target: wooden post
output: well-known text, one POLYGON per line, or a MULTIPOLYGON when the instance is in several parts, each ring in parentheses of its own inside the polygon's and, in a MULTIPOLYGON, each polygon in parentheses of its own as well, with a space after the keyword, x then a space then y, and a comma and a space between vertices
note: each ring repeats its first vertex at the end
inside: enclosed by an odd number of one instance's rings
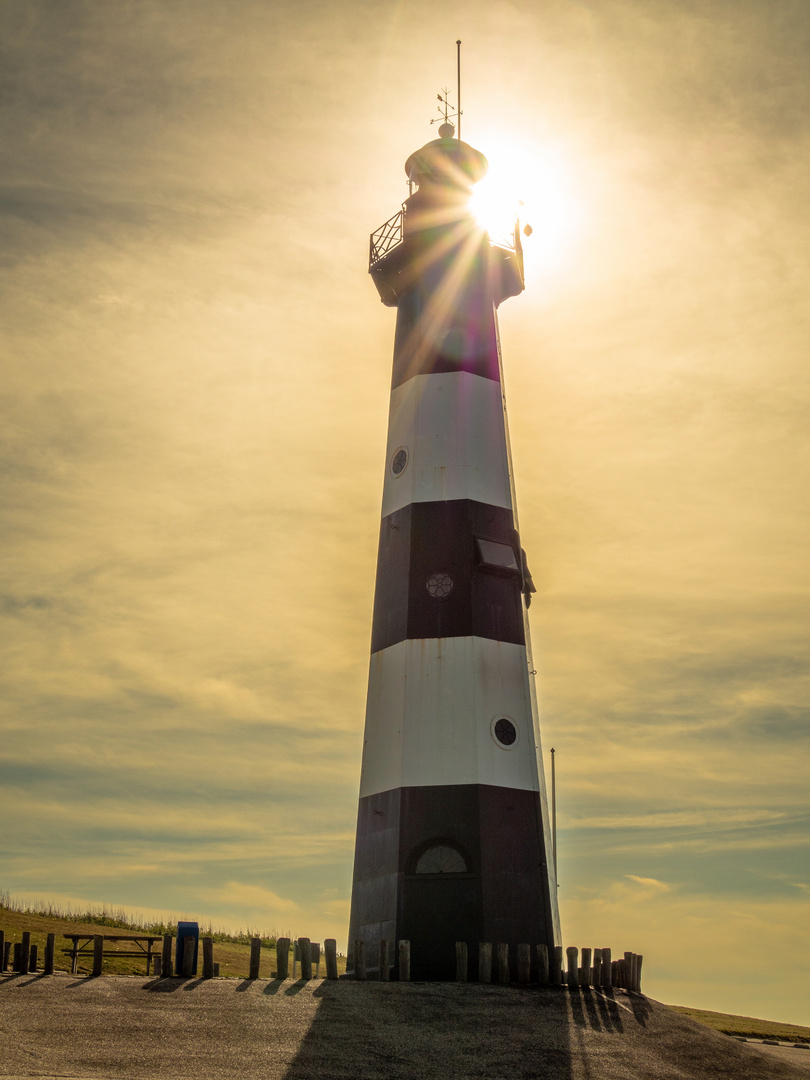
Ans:
POLYGON ((594 949, 593 958, 593 975, 592 984, 594 988, 599 989, 602 984, 602 950, 597 948, 598 949, 594 949))
POLYGON ((36 973, 38 962, 38 946, 33 944, 30 948, 30 953, 29 972, 36 973))
POLYGON ((0 930, 0 972, 5 972, 7 964, 6 959, 7 954, 6 951, 5 935, 4 931, 0 930))
POLYGON ((399 981, 410 981, 410 941, 402 939, 398 942, 399 976, 399 981))
POLYGON ((550 984, 553 986, 561 986, 563 981, 562 974, 563 950, 562 946, 554 946, 550 955, 550 984))
POLYGON ((161 978, 171 977, 172 973, 172 934, 164 934, 162 948, 161 978))
POLYGON ((300 961, 300 948, 299 939, 295 939, 292 944, 293 964, 292 976, 295 980, 298 969, 297 966, 300 961))
POLYGON ((468 948, 466 942, 455 942, 456 962, 456 981, 466 982, 468 978, 468 948))
POLYGON ((321 947, 320 943, 312 942, 310 944, 310 956, 315 978, 319 978, 321 951, 321 947))
POLYGON ((24 975, 29 973, 30 953, 30 932, 26 931, 22 933, 20 973, 24 975))
POLYGON ((213 946, 213 938, 209 937, 202 938, 203 952, 203 968, 202 975, 203 979, 211 979, 214 975, 213 946))
POLYGON ((336 939, 326 939, 324 942, 324 947, 326 970, 326 978, 329 980, 337 980, 338 976, 337 965, 337 960, 336 939))
POLYGON ((636 958, 636 989, 638 993, 641 993, 641 975, 643 960, 643 955, 639 954, 636 958))
POLYGON ((379 977, 380 981, 390 981, 389 943, 386 938, 379 941, 379 977))
POLYGON ((155 956, 153 963, 153 974, 156 979, 161 978, 162 974, 162 956, 155 956))
POLYGON ((517 947, 517 979, 519 984, 529 984, 531 977, 531 949, 529 943, 519 943, 517 947))
POLYGON ((254 980, 259 978, 261 957, 261 937, 253 937, 251 940, 251 947, 249 965, 249 972, 248 979, 254 980))
POLYGON ((277 938, 276 947, 277 969, 277 979, 284 980, 288 978, 289 970, 289 961, 290 939, 286 937, 277 938))
POLYGON ((612 970, 611 949, 603 947, 601 951, 602 979, 602 987, 606 989, 610 989, 612 985, 612 970))
POLYGON ((591 983, 591 962, 592 952, 591 948, 583 948, 581 954, 581 962, 579 983, 581 987, 586 988, 590 987, 591 983))
POLYGON ((497 949, 498 979, 499 983, 506 985, 510 983, 509 972, 509 948, 508 943, 499 943, 497 949))
POLYGON ((579 984, 578 961, 578 947, 570 946, 566 949, 567 963, 567 983, 569 990, 578 989, 579 984))
POLYGON ((366 977, 365 943, 359 939, 355 941, 354 956, 354 976, 356 980, 365 981, 366 977))
POLYGON ((194 969, 195 938, 190 934, 183 939, 182 972, 183 978, 190 978, 195 974, 194 969))
POLYGON ((55 958, 55 933, 48 933, 46 940, 44 959, 44 972, 47 976, 53 974, 55 958))
POLYGON ((219 978, 220 974, 220 966, 219 962, 214 962, 213 967, 213 978, 219 978))
POLYGON ((12 972, 19 973, 21 969, 22 955, 22 944, 16 941, 13 945, 13 949, 12 972))
POLYGON ((492 943, 488 942, 481 942, 479 945, 479 959, 478 982, 490 984, 492 980, 492 943))
POLYGON ((542 943, 537 945, 537 953, 538 981, 540 986, 547 986, 549 983, 549 953, 547 944, 542 943))
POLYGON ((312 970, 310 944, 310 938, 301 937, 298 940, 300 956, 301 972, 301 979, 305 981, 311 980, 312 976, 312 970))
POLYGON ((93 969, 92 973, 95 978, 102 974, 103 958, 103 936, 98 934, 93 936, 93 969))

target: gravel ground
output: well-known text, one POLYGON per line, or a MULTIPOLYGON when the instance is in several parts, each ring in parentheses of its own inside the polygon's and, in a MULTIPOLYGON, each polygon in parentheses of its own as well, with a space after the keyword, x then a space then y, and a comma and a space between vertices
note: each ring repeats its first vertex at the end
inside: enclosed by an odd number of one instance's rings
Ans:
POLYGON ((264 1080, 318 1078, 482 1080, 714 1080, 808 1080, 806 1062, 783 1059, 764 1048, 717 1034, 645 997, 618 991, 608 997, 589 991, 525 989, 471 984, 340 982, 156 980, 134 977, 0 976, 0 1078, 72 1078, 76 1080, 233 1080, 256 1076, 264 1080))

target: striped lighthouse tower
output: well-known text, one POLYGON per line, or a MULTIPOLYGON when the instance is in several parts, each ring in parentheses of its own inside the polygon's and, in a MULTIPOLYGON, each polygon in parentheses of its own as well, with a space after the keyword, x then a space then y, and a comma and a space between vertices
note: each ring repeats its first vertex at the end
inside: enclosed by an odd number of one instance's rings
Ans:
POLYGON ((516 223, 512 244, 497 246, 477 224, 469 206, 471 188, 487 171, 484 155, 454 137, 453 125, 444 123, 437 138, 410 156, 405 165, 411 192, 400 211, 371 236, 370 272, 384 304, 397 307, 397 315, 348 949, 363 940, 368 964, 375 965, 380 940, 388 940, 393 963, 398 939, 411 941, 411 975, 417 979, 449 979, 455 972, 455 942, 467 941, 474 976, 480 942, 509 943, 513 967, 517 943, 560 944, 559 920, 526 609, 533 589, 518 530, 496 315, 500 302, 523 291, 522 252, 516 223))

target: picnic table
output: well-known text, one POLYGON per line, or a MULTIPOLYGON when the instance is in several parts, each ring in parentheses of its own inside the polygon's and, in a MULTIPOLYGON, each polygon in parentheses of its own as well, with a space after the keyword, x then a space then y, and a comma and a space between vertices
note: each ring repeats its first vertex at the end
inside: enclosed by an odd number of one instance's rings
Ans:
POLYGON ((154 943, 163 941, 162 936, 118 935, 77 933, 73 934, 65 933, 63 937, 72 941, 72 947, 61 950, 71 956, 71 973, 76 976, 80 957, 89 959, 92 964, 94 952, 94 940, 96 936, 102 936, 105 947, 107 942, 113 943, 124 942, 134 945, 132 949, 103 948, 102 956, 133 957, 143 957, 146 961, 146 975, 150 974, 152 957, 160 954, 160 948, 154 948, 154 943))

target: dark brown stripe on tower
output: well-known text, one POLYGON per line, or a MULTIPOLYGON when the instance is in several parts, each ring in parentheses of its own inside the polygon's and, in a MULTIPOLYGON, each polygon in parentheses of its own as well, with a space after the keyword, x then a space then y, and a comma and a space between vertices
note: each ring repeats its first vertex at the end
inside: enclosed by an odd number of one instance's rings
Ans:
POLYGON ((455 942, 467 940, 473 964, 479 941, 509 942, 513 964, 516 946, 520 941, 553 942, 548 870, 543 840, 540 795, 536 792, 470 784, 396 789, 361 799, 359 807, 352 915, 352 935, 366 933, 391 911, 390 898, 398 894, 395 927, 389 924, 385 932, 411 941, 412 979, 452 979, 455 971, 455 942), (465 873, 429 874, 415 872, 419 856, 429 844, 450 844, 462 854, 468 867, 465 873))
POLYGON ((476 636, 525 645, 522 597, 521 549, 511 510, 467 500, 410 504, 384 518, 381 525, 374 607, 371 652, 376 652, 402 640, 476 636), (515 569, 486 562, 487 542, 498 544, 505 563, 510 549, 515 555, 515 569))
POLYGON ((449 372, 467 372, 500 382, 500 372, 495 311, 488 282, 488 245, 469 259, 469 264, 460 282, 454 287, 448 280, 453 261, 445 258, 426 270, 418 280, 405 290, 398 303, 392 381, 392 389, 416 375, 449 372))

